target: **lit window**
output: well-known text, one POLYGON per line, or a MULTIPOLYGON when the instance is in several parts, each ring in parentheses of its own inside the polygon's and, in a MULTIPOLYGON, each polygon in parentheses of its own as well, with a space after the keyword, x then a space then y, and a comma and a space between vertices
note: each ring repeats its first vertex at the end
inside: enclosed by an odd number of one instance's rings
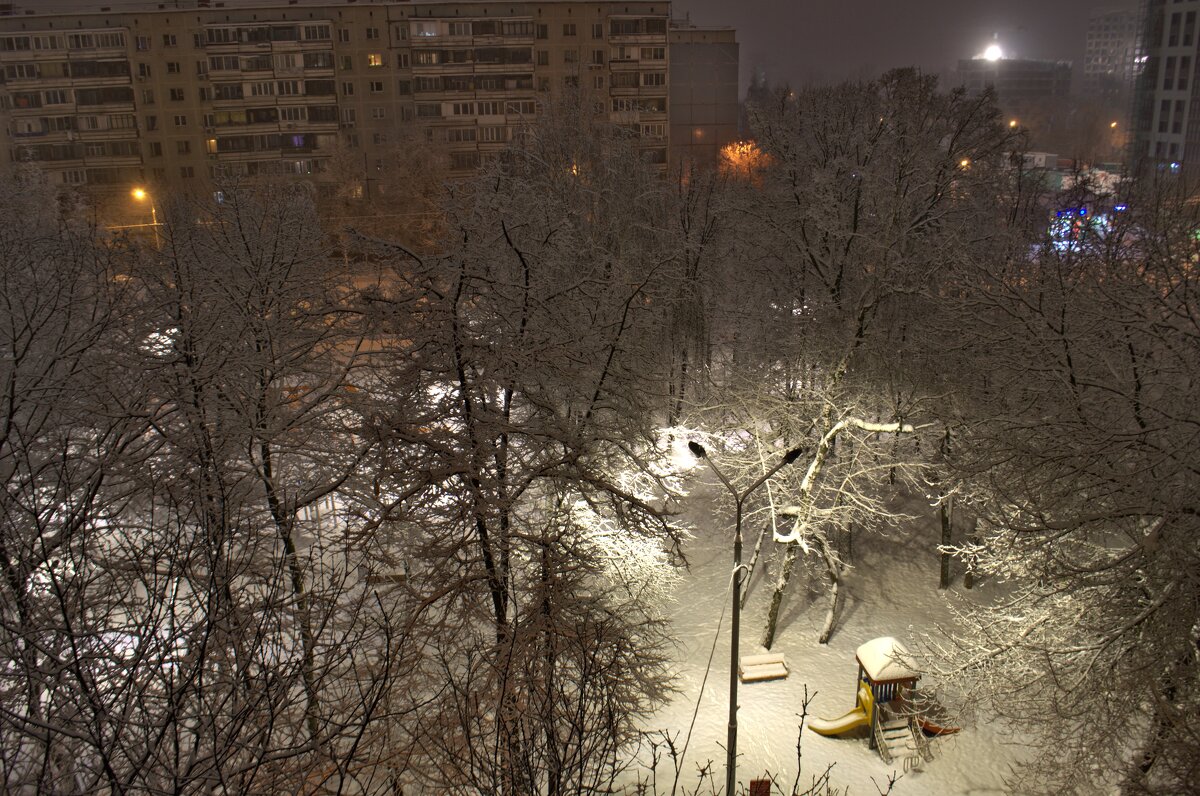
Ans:
POLYGON ((384 61, 384 57, 382 53, 368 53, 367 60, 368 67, 382 67, 385 65, 384 61))

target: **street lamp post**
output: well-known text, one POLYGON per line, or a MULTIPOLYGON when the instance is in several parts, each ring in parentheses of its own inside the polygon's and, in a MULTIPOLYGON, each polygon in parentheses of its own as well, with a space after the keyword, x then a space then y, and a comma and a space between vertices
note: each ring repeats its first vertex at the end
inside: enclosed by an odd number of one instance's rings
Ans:
POLYGON ((688 447, 694 456, 705 461, 735 499, 735 510, 734 568, 732 578, 732 599, 731 644, 728 722, 726 796, 734 796, 736 780, 737 704, 739 650, 741 571, 743 507, 748 496, 786 465, 793 463, 804 451, 799 447, 788 450, 776 464, 740 494, 725 475, 708 456, 703 446, 694 441, 688 441, 688 447))
POLYGON ((156 210, 156 206, 153 199, 145 189, 141 188, 135 188, 131 193, 134 199, 138 201, 149 201, 152 218, 152 224, 154 231, 155 245, 156 249, 161 248, 156 210))

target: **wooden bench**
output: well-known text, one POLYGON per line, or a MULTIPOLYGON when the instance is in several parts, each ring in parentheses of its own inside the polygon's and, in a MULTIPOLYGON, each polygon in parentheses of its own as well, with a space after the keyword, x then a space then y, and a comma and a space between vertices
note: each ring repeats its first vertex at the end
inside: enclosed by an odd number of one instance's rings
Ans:
POLYGON ((758 682, 786 678, 788 674, 788 670, 783 653, 770 653, 759 655, 743 656, 739 663, 739 677, 742 683, 758 682))

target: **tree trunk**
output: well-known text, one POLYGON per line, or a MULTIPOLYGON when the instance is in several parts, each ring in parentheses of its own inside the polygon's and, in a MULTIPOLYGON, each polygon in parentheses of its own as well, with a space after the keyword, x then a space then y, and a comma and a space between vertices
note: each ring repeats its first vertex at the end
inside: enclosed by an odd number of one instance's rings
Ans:
POLYGON ((824 625, 819 640, 820 645, 828 643, 836 624, 836 618, 839 594, 841 567, 825 536, 821 535, 818 540, 826 565, 827 575, 830 582, 829 606, 824 625))
POLYGON ((773 593, 763 642, 763 646, 769 650, 773 644, 777 629, 777 623, 779 611, 782 601, 793 567, 798 556, 799 544, 791 541, 787 545, 783 565, 773 593))
POLYGON ((747 567, 744 579, 745 586, 741 595, 739 605, 744 608, 748 596, 750 580, 753 574, 758 559, 760 555, 761 549, 769 524, 764 524, 757 538, 750 561, 747 567))
POLYGON ((947 548, 952 544, 952 509, 953 499, 952 495, 943 495, 939 507, 939 511, 941 523, 941 552, 939 589, 948 589, 951 582, 951 554, 947 548))

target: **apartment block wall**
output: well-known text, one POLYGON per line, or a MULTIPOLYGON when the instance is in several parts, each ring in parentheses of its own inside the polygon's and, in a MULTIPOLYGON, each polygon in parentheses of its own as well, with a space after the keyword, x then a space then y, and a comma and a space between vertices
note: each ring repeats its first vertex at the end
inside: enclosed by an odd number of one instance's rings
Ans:
POLYGON ((664 2, 584 2, 562 0, 536 3, 405 3, 301 5, 40 15, 0 18, 0 116, 8 139, 0 157, 7 162, 32 160, 62 183, 118 192, 146 181, 171 189, 203 189, 213 177, 289 173, 329 188, 357 179, 367 191, 390 148, 425 141, 444 158, 451 173, 466 174, 499 151, 544 103, 579 89, 597 114, 636 133, 647 161, 666 164, 669 126, 668 4, 664 2))
POLYGON ((670 161, 675 162, 688 161, 709 166, 716 165, 722 147, 737 140, 740 109, 738 93, 739 46, 733 28, 702 28, 691 26, 676 26, 669 31, 670 69, 670 161))

